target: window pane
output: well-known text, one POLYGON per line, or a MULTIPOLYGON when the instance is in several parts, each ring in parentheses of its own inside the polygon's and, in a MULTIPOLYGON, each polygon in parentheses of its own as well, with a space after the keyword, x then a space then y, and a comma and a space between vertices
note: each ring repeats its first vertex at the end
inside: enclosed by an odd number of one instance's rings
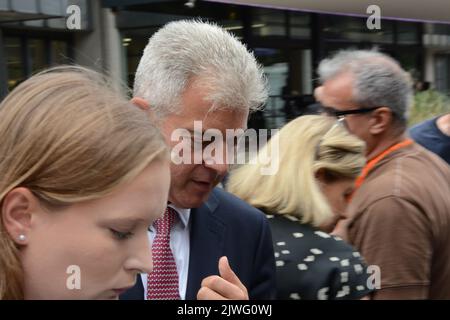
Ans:
POLYGON ((5 11, 9 9, 9 7, 8 0, 0 0, 0 9, 5 10, 5 11))
POLYGON ((279 10, 261 9, 255 9, 251 12, 253 13, 252 34, 255 36, 286 36, 285 27, 285 13, 279 10))
POLYGON ((265 106, 264 113, 265 122, 264 126, 267 128, 279 128, 286 122, 286 118, 284 110, 285 102, 282 96, 286 94, 287 82, 289 71, 289 67, 287 53, 279 49, 267 48, 255 48, 254 51, 258 61, 264 66, 264 70, 269 86, 269 98, 265 106))
POLYGON ((290 34, 291 38, 308 39, 310 38, 310 15, 306 13, 292 12, 290 12, 290 34))
POLYGON ((148 42, 148 38, 155 32, 157 31, 158 27, 154 27, 156 28, 127 30, 123 35, 122 41, 122 45, 124 49, 124 54, 126 57, 127 64, 126 68, 127 72, 127 78, 128 84, 131 88, 133 86, 134 78, 135 73, 144 49, 148 42))
POLYGON ((44 40, 40 39, 29 39, 28 44, 31 72, 34 73, 43 69, 47 67, 48 65, 46 59, 46 53, 44 40))
POLYGON ((11 8, 15 11, 30 13, 37 13, 39 12, 38 8, 38 4, 36 0, 13 0, 15 1, 11 1, 11 8))
POLYGON ((392 56, 399 62, 403 69, 409 72, 414 81, 419 81, 422 77, 422 71, 420 65, 420 59, 419 52, 406 48, 399 48, 392 52, 387 52, 392 56))
POLYGON ((436 86, 436 90, 446 94, 450 94, 450 55, 436 55, 435 62, 435 72, 436 86))
POLYGON ((326 24, 323 30, 326 38, 333 40, 341 40, 353 42, 386 43, 393 43, 393 21, 381 20, 381 30, 371 30, 366 27, 366 18, 347 17, 327 15, 325 19, 326 24))
POLYGON ((433 24, 432 26, 433 34, 450 35, 450 25, 446 24, 433 24))
POLYGON ((5 46, 5 50, 6 60, 8 75, 8 86, 9 92, 24 79, 24 72, 22 64, 22 53, 21 42, 20 38, 6 37, 4 38, 5 46))
POLYGON ((23 21, 23 24, 28 27, 44 27, 44 20, 26 20, 28 21, 23 21))
POLYGON ((403 44, 417 44, 419 39, 419 24, 415 23, 402 22, 398 22, 397 27, 397 39, 398 43, 403 44))
POLYGON ((222 21, 218 21, 218 24, 222 26, 225 29, 236 36, 238 39, 242 39, 243 37, 243 25, 241 20, 224 20, 222 21))
POLYGON ((52 65, 65 64, 71 63, 71 59, 69 57, 68 50, 68 46, 67 42, 55 40, 51 42, 51 61, 52 65))

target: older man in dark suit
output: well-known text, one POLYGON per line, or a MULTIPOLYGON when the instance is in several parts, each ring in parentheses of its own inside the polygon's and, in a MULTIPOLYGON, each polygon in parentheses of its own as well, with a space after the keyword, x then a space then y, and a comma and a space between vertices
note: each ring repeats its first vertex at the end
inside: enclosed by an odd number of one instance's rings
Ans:
POLYGON ((261 212, 228 193, 216 187, 227 172, 230 157, 225 156, 233 144, 228 135, 228 131, 238 132, 246 129, 248 115, 264 103, 267 95, 262 72, 251 53, 229 33, 217 26, 196 21, 179 21, 170 23, 153 35, 146 47, 136 73, 133 103, 149 111, 158 123, 168 143, 172 147, 171 184, 168 207, 162 218, 149 229, 149 238, 152 242, 154 268, 151 274, 141 274, 135 287, 122 295, 121 299, 271 299, 275 293, 275 265, 270 231, 266 220, 261 212), (207 132, 214 132, 214 152, 207 152, 213 143, 204 137, 207 132))

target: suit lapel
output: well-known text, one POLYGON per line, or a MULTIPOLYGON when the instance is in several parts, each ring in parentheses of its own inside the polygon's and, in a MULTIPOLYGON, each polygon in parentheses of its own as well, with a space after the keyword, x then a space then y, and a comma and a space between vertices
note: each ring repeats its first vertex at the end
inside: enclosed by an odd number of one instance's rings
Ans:
POLYGON ((206 276, 218 274, 218 260, 223 255, 224 249, 224 237, 226 229, 226 225, 215 213, 219 203, 219 200, 213 191, 207 201, 200 207, 191 211, 190 242, 190 251, 188 277, 186 296, 186 300, 191 300, 196 299, 197 293, 200 288, 201 282, 206 276))

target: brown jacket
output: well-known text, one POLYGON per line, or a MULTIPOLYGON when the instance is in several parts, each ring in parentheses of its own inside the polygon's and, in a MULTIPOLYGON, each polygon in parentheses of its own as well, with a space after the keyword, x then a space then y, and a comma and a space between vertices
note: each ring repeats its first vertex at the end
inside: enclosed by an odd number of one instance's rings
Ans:
POLYGON ((350 242, 359 250, 369 265, 376 265, 380 267, 381 275, 381 289, 374 295, 374 299, 450 299, 450 167, 440 158, 415 143, 392 153, 379 162, 369 174, 360 188, 356 191, 348 208, 348 214, 352 220, 349 226, 348 234, 350 242))

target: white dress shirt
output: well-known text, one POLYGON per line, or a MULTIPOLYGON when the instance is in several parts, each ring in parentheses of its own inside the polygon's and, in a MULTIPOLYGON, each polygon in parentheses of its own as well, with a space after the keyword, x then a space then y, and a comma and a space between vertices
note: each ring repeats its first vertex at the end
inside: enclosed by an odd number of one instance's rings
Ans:
MULTIPOLYGON (((179 290, 180 298, 184 301, 186 293, 188 273, 190 246, 190 223, 189 225, 191 209, 178 208, 171 204, 167 205, 172 208, 177 212, 180 219, 177 222, 172 228, 170 234, 170 245, 175 261, 179 278, 179 290)), ((141 277, 144 289, 144 299, 147 300, 147 274, 141 274, 141 277)), ((153 225, 149 229, 148 235, 151 245, 156 235, 156 231, 153 225)))

